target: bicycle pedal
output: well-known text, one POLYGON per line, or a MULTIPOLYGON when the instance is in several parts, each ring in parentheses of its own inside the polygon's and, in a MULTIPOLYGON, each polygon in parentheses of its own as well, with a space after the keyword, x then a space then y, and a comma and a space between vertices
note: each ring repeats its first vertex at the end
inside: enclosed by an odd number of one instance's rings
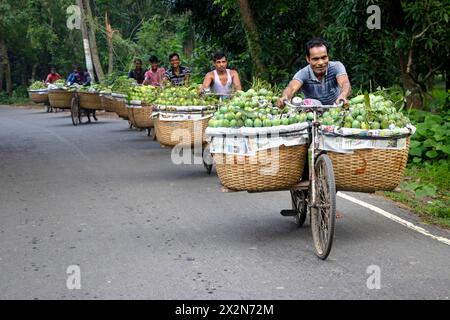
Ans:
POLYGON ((281 215, 285 217, 296 216, 296 214, 297 214, 295 210, 282 210, 280 213, 281 215))

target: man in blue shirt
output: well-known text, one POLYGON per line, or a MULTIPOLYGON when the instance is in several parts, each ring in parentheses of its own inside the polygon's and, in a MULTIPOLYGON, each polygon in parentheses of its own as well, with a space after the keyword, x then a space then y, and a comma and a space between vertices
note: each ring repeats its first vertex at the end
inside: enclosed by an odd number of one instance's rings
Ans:
POLYGON ((70 74, 69 75, 67 79, 67 83, 69 86, 75 83, 80 85, 89 86, 91 83, 91 78, 88 71, 83 72, 81 68, 82 67, 76 66, 74 66, 74 71, 70 74))
POLYGON ((130 71, 128 75, 128 78, 131 78, 135 79, 138 84, 141 85, 145 79, 145 74, 148 70, 144 68, 143 67, 143 63, 141 59, 137 58, 135 60, 134 59, 135 69, 130 71))
POLYGON ((342 100, 347 104, 347 98, 351 93, 351 85, 344 65, 338 61, 329 61, 328 52, 329 45, 323 38, 314 38, 306 43, 306 59, 309 65, 297 72, 292 80, 284 91, 278 102, 278 106, 281 107, 284 105, 283 100, 289 100, 301 89, 306 98, 319 100, 324 105, 331 105, 342 100))

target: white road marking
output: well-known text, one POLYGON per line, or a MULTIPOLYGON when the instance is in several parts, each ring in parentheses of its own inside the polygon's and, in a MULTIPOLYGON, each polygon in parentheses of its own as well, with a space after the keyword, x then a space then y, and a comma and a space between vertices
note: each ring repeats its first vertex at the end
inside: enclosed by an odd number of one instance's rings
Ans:
POLYGON ((438 241, 450 246, 450 239, 444 237, 436 236, 421 227, 417 226, 412 223, 401 218, 377 207, 355 198, 341 192, 338 192, 337 195, 342 198, 359 205, 367 208, 381 215, 398 223, 407 227, 424 235, 432 238, 438 241))

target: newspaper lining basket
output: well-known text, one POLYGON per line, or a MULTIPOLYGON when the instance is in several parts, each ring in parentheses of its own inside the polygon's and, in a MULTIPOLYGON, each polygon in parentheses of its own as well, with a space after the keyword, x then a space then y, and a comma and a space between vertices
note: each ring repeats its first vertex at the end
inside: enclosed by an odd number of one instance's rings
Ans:
POLYGON ((102 109, 103 109, 108 112, 115 112, 115 110, 113 107, 113 103, 112 96, 109 94, 105 93, 101 93, 101 101, 102 109))
POLYGON ((80 108, 86 109, 97 110, 102 110, 102 106, 100 94, 96 92, 78 92, 79 100, 79 104, 80 108))
POLYGON ((73 94, 73 92, 61 89, 50 89, 48 92, 48 97, 50 105, 54 108, 65 109, 70 109, 71 107, 71 102, 73 94))
POLYGON ((48 102, 48 90, 46 89, 42 89, 44 90, 30 90, 28 91, 30 100, 31 100, 35 103, 44 103, 48 102))
POLYGON ((128 107, 128 117, 131 122, 135 128, 143 129, 152 128, 154 127, 154 121, 152 117, 153 107, 152 105, 145 105, 145 104, 138 107, 128 107))
POLYGON ((283 145, 278 148, 258 151, 255 155, 236 155, 220 153, 214 154, 214 160, 219 178, 223 185, 230 190, 255 192, 285 190, 295 186, 300 182, 306 162, 307 154, 307 145, 303 144, 288 147, 283 145))
POLYGON ((406 139, 406 149, 366 149, 356 150, 350 154, 346 153, 328 152, 328 154, 332 160, 336 184, 336 189, 340 191, 348 191, 372 193, 376 191, 389 191, 395 189, 400 183, 403 177, 408 158, 410 139, 410 135, 406 139))

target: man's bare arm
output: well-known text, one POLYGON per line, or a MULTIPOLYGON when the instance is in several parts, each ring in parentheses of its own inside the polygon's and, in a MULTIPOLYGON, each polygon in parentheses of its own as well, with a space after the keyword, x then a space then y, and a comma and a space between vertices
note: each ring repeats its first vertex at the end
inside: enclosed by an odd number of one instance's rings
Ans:
POLYGON ((203 83, 200 89, 199 88, 199 93, 205 89, 210 88, 211 85, 213 81, 213 75, 212 77, 211 72, 208 72, 205 76, 203 83))
POLYGON ((283 92, 282 97, 278 100, 277 104, 280 108, 284 106, 284 100, 290 100, 295 94, 301 88, 302 84, 300 81, 296 80, 291 80, 291 81, 288 86, 283 92))
POLYGON ((212 72, 208 72, 206 75, 202 85, 202 88, 208 88, 212 85, 213 81, 213 77, 211 73, 212 72))
POLYGON ((242 90, 242 87, 238 72, 234 70, 232 70, 232 77, 234 89, 235 91, 239 91, 242 90))
POLYGON ((347 74, 343 74, 345 75, 338 76, 337 79, 338 84, 340 88, 340 94, 337 99, 336 103, 339 103, 339 100, 344 100, 346 105, 347 101, 347 96, 348 98, 351 94, 351 85, 347 74))

